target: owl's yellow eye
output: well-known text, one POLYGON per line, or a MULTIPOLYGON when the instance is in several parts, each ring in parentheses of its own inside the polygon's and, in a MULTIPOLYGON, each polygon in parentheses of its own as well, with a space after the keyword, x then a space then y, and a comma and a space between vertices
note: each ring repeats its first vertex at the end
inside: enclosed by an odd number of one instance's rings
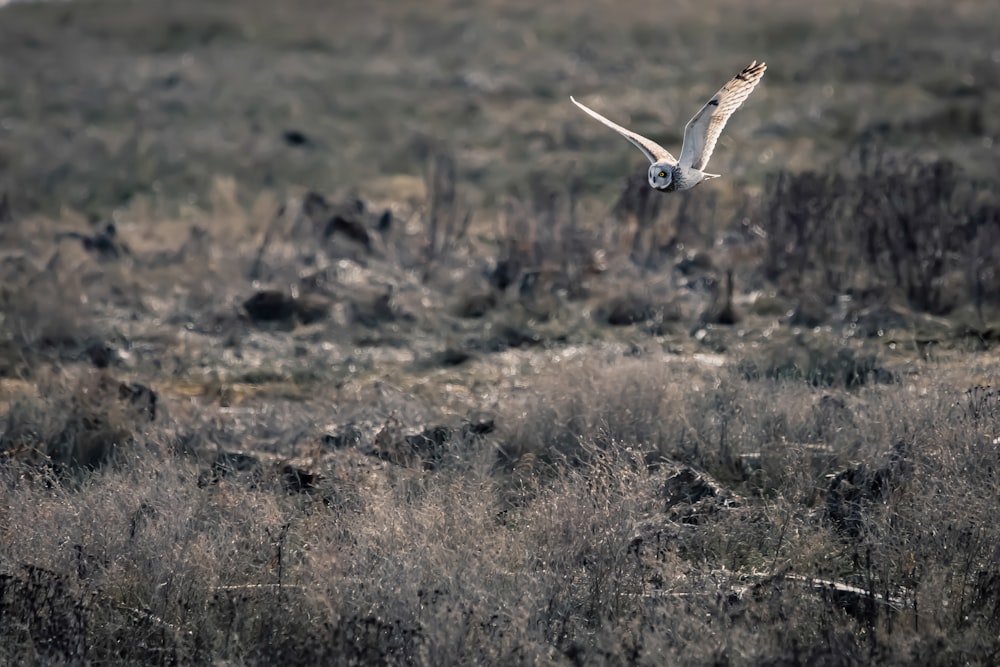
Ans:
POLYGON ((666 175, 665 171, 660 171, 658 175, 660 178, 664 178, 666 175))

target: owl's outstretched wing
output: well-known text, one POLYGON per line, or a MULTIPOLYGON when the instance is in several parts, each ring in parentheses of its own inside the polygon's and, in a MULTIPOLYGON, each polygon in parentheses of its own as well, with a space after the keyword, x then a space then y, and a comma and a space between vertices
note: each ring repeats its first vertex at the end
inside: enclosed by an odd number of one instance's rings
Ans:
POLYGON ((665 159, 676 164, 676 159, 665 149, 655 142, 629 130, 615 123, 577 101, 571 95, 570 100, 582 110, 596 120, 616 131, 641 150, 652 164, 665 159))
POLYGON ((679 164, 701 170, 705 168, 713 152, 719 137, 729 118, 743 103, 760 81, 766 69, 766 63, 758 64, 754 61, 721 88, 685 126, 684 138, 679 164))

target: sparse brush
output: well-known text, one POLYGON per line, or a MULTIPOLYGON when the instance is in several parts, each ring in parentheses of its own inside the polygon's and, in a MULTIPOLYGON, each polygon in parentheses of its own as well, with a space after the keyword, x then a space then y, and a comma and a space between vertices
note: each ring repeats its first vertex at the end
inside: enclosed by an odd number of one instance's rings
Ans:
POLYGON ((830 343, 822 339, 810 340, 808 336, 798 336, 789 341, 777 341, 760 354, 742 360, 737 364, 746 379, 799 380, 816 387, 830 387, 855 388, 873 382, 891 383, 895 380, 893 374, 881 366, 875 352, 859 350, 842 344, 830 343))
POLYGON ((617 254, 628 256, 632 263, 647 270, 654 270, 669 261, 678 249, 703 246, 711 243, 717 224, 718 194, 714 192, 693 192, 681 198, 664 198, 649 187, 644 172, 626 178, 617 200, 611 208, 612 232, 606 235, 605 245, 614 249, 617 254))
POLYGON ((134 445, 136 435, 155 413, 155 399, 151 393, 134 401, 138 394, 126 385, 121 385, 102 375, 84 379, 72 388, 54 382, 44 398, 24 398, 11 405, 3 419, 3 429, 0 435, 0 451, 4 458, 53 466, 58 470, 98 467, 113 460, 117 452, 134 445))
POLYGON ((201 485, 194 461, 153 451, 90 474, 82 483, 30 473, 34 464, 7 460, 0 469, 3 506, 11 508, 0 534, 7 548, 0 558, 0 655, 13 661, 30 653, 55 661, 96 660, 160 662, 226 659, 247 663, 316 664, 590 661, 634 662, 778 659, 792 654, 820 660, 833 654, 861 662, 873 653, 920 658, 946 650, 978 655, 990 652, 1000 616, 1000 578, 991 555, 998 537, 990 522, 1000 496, 988 463, 992 446, 981 434, 995 426, 992 391, 939 388, 921 395, 863 386, 858 397, 804 391, 801 381, 745 380, 729 369, 659 369, 631 360, 593 365, 534 385, 531 400, 498 418, 508 423, 495 442, 505 449, 521 446, 520 468, 482 466, 483 448, 443 443, 450 462, 427 471, 363 457, 344 467, 329 467, 316 490, 291 495, 276 483, 248 482, 235 473, 201 485))
POLYGON ((426 221, 425 274, 429 273, 433 264, 443 255, 454 253, 467 234, 473 211, 465 206, 459 200, 456 187, 457 174, 455 160, 451 155, 440 152, 433 152, 429 158, 424 177, 428 200, 425 213, 426 221))
POLYGON ((779 172, 768 180, 759 213, 769 237, 763 266, 766 277, 793 293, 807 293, 828 303, 843 293, 877 290, 891 298, 896 295, 914 308, 934 313, 947 313, 959 305, 957 298, 972 300, 981 312, 986 297, 984 282, 996 280, 985 258, 992 252, 987 242, 998 226, 997 205, 988 183, 974 181, 955 164, 946 160, 925 161, 906 155, 896 157, 884 146, 868 139, 840 163, 825 171, 793 173, 779 172), (966 282, 964 295, 947 288, 953 273, 966 282))
POLYGON ((80 303, 82 288, 75 279, 64 279, 46 272, 33 275, 25 282, 24 276, 0 290, 0 350, 5 350, 0 359, 0 376, 13 377, 30 374, 40 360, 66 358, 73 359, 85 356, 87 346, 96 338, 97 330, 83 315, 80 303))

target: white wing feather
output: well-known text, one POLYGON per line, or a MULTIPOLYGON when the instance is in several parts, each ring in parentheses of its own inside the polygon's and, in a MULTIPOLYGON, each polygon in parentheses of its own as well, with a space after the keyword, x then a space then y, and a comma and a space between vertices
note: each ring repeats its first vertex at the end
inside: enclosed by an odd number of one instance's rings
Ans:
POLYGON ((684 138, 680 158, 680 165, 700 170, 705 168, 713 152, 719 137, 729 118, 744 102, 760 81, 766 69, 766 63, 758 64, 754 61, 719 90, 685 126, 684 138))
POLYGON ((582 110, 593 118, 617 132, 641 150, 651 163, 667 160, 676 164, 676 159, 665 149, 655 142, 629 130, 615 123, 577 101, 571 95, 570 100, 582 110))

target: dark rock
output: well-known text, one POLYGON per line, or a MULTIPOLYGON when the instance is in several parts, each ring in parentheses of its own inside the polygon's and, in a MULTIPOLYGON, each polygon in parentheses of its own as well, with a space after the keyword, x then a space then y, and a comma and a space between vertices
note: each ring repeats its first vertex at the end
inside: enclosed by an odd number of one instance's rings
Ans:
POLYGON ((601 307, 597 309, 596 314, 599 319, 612 326, 626 326, 650 320, 655 316, 655 311, 649 300, 639 295, 626 295, 611 299, 601 307))
POLYGON ((407 442, 411 444, 414 448, 418 450, 443 446, 450 438, 452 434, 452 428, 445 426, 440 425, 426 428, 418 434, 405 437, 407 442))
POLYGON ((128 253, 128 249, 117 240, 117 229, 113 223, 108 223, 103 230, 93 235, 89 235, 71 231, 58 233, 55 239, 60 240, 69 238, 81 241, 83 248, 87 251, 97 255, 103 259, 116 259, 128 253))
POLYGON ((294 129, 285 129, 282 134, 283 139, 287 145, 295 147, 304 147, 312 143, 305 133, 294 129))
POLYGON ((425 469, 434 469, 445 453, 447 443, 452 437, 452 429, 446 426, 435 426, 424 429, 420 433, 406 436, 404 440, 414 455, 420 459, 425 469))
POLYGON ((296 298, 280 290, 261 290, 245 301, 243 307, 252 321, 257 322, 282 322, 291 323, 297 320, 303 324, 307 324, 324 319, 329 315, 329 302, 325 299, 316 295, 306 295, 300 298, 296 298))
POLYGON ((371 455, 398 465, 410 466, 419 464, 426 470, 434 470, 443 458, 454 430, 446 426, 429 427, 418 433, 400 437, 398 424, 394 422, 386 425, 376 436, 371 455))
POLYGON ((543 272, 539 270, 530 270, 522 273, 520 283, 518 289, 518 293, 521 298, 535 296, 539 291, 539 286, 542 281, 543 272))
POLYGON ((542 336, 527 326, 509 325, 500 326, 495 337, 491 340, 493 348, 497 351, 501 351, 508 348, 514 348, 531 347, 539 345, 543 342, 542 336))
POLYGON ((184 81, 183 77, 179 73, 174 72, 159 78, 158 83, 161 88, 165 90, 173 89, 184 81))
POLYGON ((348 424, 335 433, 331 434, 324 434, 322 440, 325 445, 338 449, 349 447, 356 447, 361 443, 362 437, 362 431, 353 424, 348 424))
POLYGON ((495 293, 491 292, 467 294, 459 300, 454 307, 453 311, 455 315, 465 318, 474 319, 481 318, 497 306, 498 301, 495 293))
POLYGON ((269 321, 288 320, 293 318, 296 312, 295 301, 291 295, 278 290, 262 290, 253 295, 243 303, 243 307, 253 321, 269 321))
POLYGON ((157 410, 158 394, 148 386, 135 382, 129 383, 121 382, 118 388, 118 395, 121 400, 127 400, 135 409, 138 413, 146 416, 151 421, 155 421, 157 410))
POLYGON ((335 234, 340 234, 362 245, 366 250, 371 251, 372 247, 371 238, 363 223, 337 214, 332 217, 328 222, 324 231, 324 237, 328 239, 335 234))
POLYGON ((676 325, 666 321, 660 321, 655 320, 645 324, 645 332, 652 336, 659 337, 673 334, 677 329, 676 325))
MULTIPOLYGON (((216 484, 226 478, 243 478, 252 486, 256 486, 262 479, 264 472, 260 459, 254 455, 232 452, 219 452, 211 466, 199 475, 198 486, 203 487, 216 484)), ((300 493, 313 490, 322 477, 318 474, 284 463, 275 466, 273 470, 283 489, 290 492, 300 493)))
POLYGON ((817 405, 822 409, 828 411, 843 411, 847 409, 847 406, 844 400, 834 396, 827 394, 821 397, 817 405))
POLYGON ((342 238, 352 243, 326 249, 362 258, 356 254, 362 250, 368 254, 374 251, 373 229, 381 234, 388 234, 393 224, 393 216, 390 209, 386 209, 379 213, 372 211, 363 199, 357 198, 350 198, 332 202, 319 193, 310 191, 303 196, 297 218, 288 234, 306 241, 318 237, 331 245, 342 238))
POLYGON ((261 465, 258 457, 248 454, 233 452, 219 452, 212 466, 223 475, 238 472, 252 472, 260 470, 261 465))
POLYGON ((495 431, 496 428, 495 419, 488 417, 481 417, 466 421, 463 425, 462 429, 463 433, 466 437, 472 436, 476 437, 486 435, 495 431))
POLYGON ((683 466, 667 479, 663 488, 666 509, 673 519, 678 520, 682 523, 693 524, 699 523, 703 517, 713 514, 721 510, 740 506, 739 498, 731 491, 720 484, 706 474, 697 472, 689 467, 683 466))
POLYGON ((472 358, 472 354, 465 350, 449 347, 438 355, 438 363, 443 366, 450 367, 461 365, 472 358))
POLYGON ((706 497, 715 497, 721 494, 719 488, 715 482, 689 468, 683 468, 666 480, 664 487, 664 495, 667 507, 670 508, 681 503, 692 505, 706 497))
POLYGON ((703 272, 711 270, 713 265, 709 254, 704 252, 689 252, 675 264, 676 269, 683 275, 689 276, 696 272, 703 272))
POLYGON ((307 471, 288 464, 282 464, 278 470, 282 483, 284 489, 290 492, 300 493, 313 490, 319 480, 319 475, 307 471))
POLYGON ((198 479, 198 487, 204 487, 212 484, 216 484, 222 479, 239 474, 248 474, 256 481, 261 472, 261 464, 259 458, 248 454, 220 451, 209 469, 202 471, 198 479))
POLYGON ((392 303, 393 293, 392 285, 387 285, 384 293, 376 297, 369 303, 358 301, 351 302, 350 307, 353 320, 358 323, 369 328, 377 328, 383 323, 396 321, 399 317, 392 303))
POLYGON ((386 209, 379 218, 376 228, 381 234, 386 234, 391 230, 393 219, 392 211, 390 209, 386 209))
POLYGON ((490 274, 488 278, 490 285, 502 291, 506 290, 509 286, 515 282, 520 272, 518 265, 513 259, 505 259, 497 262, 496 266, 490 274))
POLYGON ((93 340, 86 344, 85 352, 93 365, 97 368, 108 368, 116 358, 115 349, 106 342, 99 340, 93 340))

